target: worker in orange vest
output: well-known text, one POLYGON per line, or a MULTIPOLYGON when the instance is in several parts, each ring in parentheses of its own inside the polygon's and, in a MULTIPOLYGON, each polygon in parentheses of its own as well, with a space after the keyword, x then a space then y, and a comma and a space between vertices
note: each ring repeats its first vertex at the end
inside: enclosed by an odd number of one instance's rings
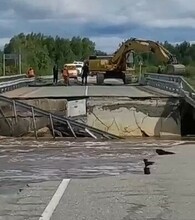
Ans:
POLYGON ((69 72, 67 68, 68 67, 64 67, 64 69, 62 71, 62 76, 64 80, 64 84, 68 86, 70 85, 69 82, 69 72))
POLYGON ((32 67, 30 67, 27 73, 27 77, 30 78, 35 77, 35 75, 34 71, 32 67))

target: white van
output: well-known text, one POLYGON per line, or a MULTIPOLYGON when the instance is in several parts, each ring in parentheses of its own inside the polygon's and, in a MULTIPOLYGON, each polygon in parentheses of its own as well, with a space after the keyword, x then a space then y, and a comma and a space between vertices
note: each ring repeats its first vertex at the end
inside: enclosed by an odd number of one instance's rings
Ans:
POLYGON ((82 68, 84 64, 84 62, 78 61, 77 61, 72 62, 75 64, 78 71, 79 71, 78 75, 81 76, 82 70, 82 68))

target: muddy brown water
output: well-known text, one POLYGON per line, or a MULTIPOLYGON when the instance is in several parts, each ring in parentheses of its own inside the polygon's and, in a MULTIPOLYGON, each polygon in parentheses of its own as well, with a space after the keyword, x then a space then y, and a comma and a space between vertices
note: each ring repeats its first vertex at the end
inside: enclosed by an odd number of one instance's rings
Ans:
POLYGON ((118 175, 128 173, 143 173, 143 158, 150 158, 156 155, 155 150, 158 146, 162 148, 178 144, 182 144, 182 141, 174 140, 147 140, 147 142, 141 139, 134 140, 101 142, 94 142, 93 140, 65 141, 38 141, 28 140, 7 139, 1 140, 0 147, 0 181, 1 187, 4 183, 13 185, 16 182, 26 182, 24 183, 51 180, 59 180, 63 178, 92 178, 113 175, 118 175))

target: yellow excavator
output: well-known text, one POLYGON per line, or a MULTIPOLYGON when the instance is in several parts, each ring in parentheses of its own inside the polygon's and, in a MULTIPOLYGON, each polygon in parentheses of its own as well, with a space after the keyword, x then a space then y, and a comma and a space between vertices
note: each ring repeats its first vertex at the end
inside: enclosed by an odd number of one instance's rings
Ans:
POLYGON ((131 38, 122 44, 116 52, 111 56, 90 56, 88 60, 89 70, 92 74, 97 76, 97 84, 103 84, 105 78, 119 78, 123 80, 124 84, 130 84, 132 75, 127 70, 127 54, 131 52, 136 53, 144 53, 151 52, 157 57, 159 61, 163 63, 166 67, 165 73, 170 74, 177 74, 182 75, 185 71, 185 66, 178 63, 177 58, 173 55, 165 48, 157 42, 149 40, 144 40, 135 38, 131 38))

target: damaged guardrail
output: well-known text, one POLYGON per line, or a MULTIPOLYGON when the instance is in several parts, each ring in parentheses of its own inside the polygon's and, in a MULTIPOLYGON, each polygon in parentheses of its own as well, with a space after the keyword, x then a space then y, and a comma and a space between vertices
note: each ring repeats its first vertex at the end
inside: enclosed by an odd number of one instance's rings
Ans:
POLYGON ((148 85, 166 91, 178 94, 185 98, 187 102, 188 102, 195 107, 195 91, 194 89, 183 77, 174 75, 158 74, 147 73, 143 75, 139 83, 142 85, 148 85))
MULTIPOLYGON (((2 117, 5 120, 9 127, 10 132, 14 130, 13 128, 18 129, 19 121, 22 116, 21 114, 25 115, 25 118, 30 118, 30 122, 27 126, 29 130, 29 125, 33 125, 34 136, 38 139, 37 132, 38 130, 37 123, 36 119, 39 119, 41 117, 46 117, 47 119, 47 124, 48 124, 51 131, 53 137, 55 138, 60 132, 60 135, 63 134, 63 137, 75 137, 73 138, 82 137, 91 137, 95 139, 103 138, 110 139, 122 139, 122 138, 110 133, 92 127, 88 125, 74 120, 69 118, 60 116, 41 109, 25 103, 19 101, 13 100, 10 98, 0 95, 0 100, 2 103, 6 103, 6 107, 7 106, 11 105, 11 109, 13 109, 13 113, 11 115, 11 119, 10 116, 6 116, 7 111, 7 109, 5 113, 0 106, 0 113, 2 117), (14 123, 11 123, 10 120, 14 119, 15 118, 14 123)), ((24 126, 22 123, 22 127, 24 126)))
POLYGON ((174 75, 158 74, 147 73, 143 75, 143 76, 140 83, 142 84, 152 85, 161 89, 161 88, 167 91, 171 91, 176 93, 180 93, 181 88, 187 95, 191 96, 195 94, 195 90, 194 89, 183 77, 174 75), (159 81, 159 85, 158 83, 159 81))

